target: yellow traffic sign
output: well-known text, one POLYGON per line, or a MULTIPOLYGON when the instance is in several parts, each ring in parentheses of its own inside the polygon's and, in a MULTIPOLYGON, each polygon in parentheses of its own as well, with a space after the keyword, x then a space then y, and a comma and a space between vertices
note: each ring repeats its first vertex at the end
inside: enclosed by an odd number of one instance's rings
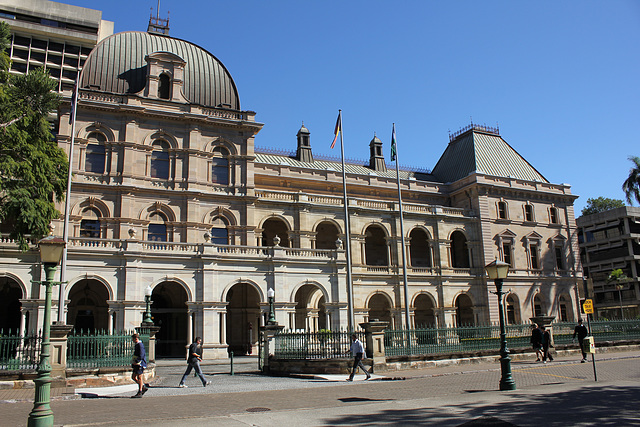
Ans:
POLYGON ((592 314, 594 313, 593 300, 591 299, 586 299, 583 304, 583 307, 584 313, 588 314, 592 314))

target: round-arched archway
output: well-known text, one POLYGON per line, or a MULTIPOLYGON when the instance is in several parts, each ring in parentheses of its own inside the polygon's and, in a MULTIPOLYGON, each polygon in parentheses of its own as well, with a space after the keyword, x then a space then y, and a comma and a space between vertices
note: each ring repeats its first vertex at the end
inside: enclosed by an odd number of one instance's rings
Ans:
POLYGON ((414 303, 414 324, 415 328, 431 328, 436 326, 435 306, 433 300, 429 295, 421 294, 416 297, 414 303))
POLYGON ((4 334, 16 334, 20 331, 21 313, 21 304, 20 299, 23 299, 23 292, 18 282, 11 278, 5 276, 0 278, 0 331, 4 334))
POLYGON ((260 296, 256 288, 249 284, 245 283, 237 283, 231 287, 227 293, 226 300, 228 303, 226 317, 226 338, 229 351, 233 351, 235 355, 251 354, 254 346, 257 340, 257 333, 260 322, 260 296))
POLYGON ((69 300, 67 318, 68 323, 73 325, 73 330, 79 332, 94 333, 99 331, 103 332, 108 330, 109 326, 109 321, 108 304, 109 294, 108 290, 103 283, 95 279, 83 279, 74 284, 69 292, 69 300))
POLYGON ((298 289, 295 295, 296 308, 295 315, 295 329, 299 329, 308 330, 313 332, 327 328, 328 323, 327 318, 327 314, 325 306, 325 298, 321 290, 318 286, 311 284, 305 284, 298 289))
POLYGON ((475 323, 473 309, 473 303, 470 297, 466 294, 462 294, 457 297, 455 302, 456 312, 457 326, 473 326, 475 323))
POLYGON ((368 303, 368 313, 369 321, 376 320, 389 322, 389 327, 392 327, 391 304, 389 299, 386 295, 377 293, 371 297, 368 303))
POLYGON ((189 316, 188 315, 187 302, 188 296, 186 291, 182 285, 174 281, 165 281, 154 287, 151 298, 152 302, 151 308, 151 312, 154 324, 160 328, 156 336, 156 353, 158 357, 185 357, 185 346, 189 344, 188 327, 189 316))

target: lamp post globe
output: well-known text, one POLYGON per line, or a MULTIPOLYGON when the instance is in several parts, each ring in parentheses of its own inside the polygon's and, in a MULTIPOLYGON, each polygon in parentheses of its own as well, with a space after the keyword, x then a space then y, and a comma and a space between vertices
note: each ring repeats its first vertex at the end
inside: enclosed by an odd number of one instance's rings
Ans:
POLYGON ((62 255, 65 246, 65 242, 62 238, 50 235, 40 240, 38 243, 41 259, 45 274, 45 280, 39 283, 45 286, 45 306, 42 329, 41 356, 37 371, 37 376, 34 381, 35 387, 34 406, 29 415, 27 426, 31 427, 38 426, 52 426, 54 419, 53 412, 50 407, 51 365, 49 360, 50 356, 50 337, 51 315, 52 287, 61 283, 54 282, 55 272, 62 255))
POLYGON ((498 301, 500 332, 500 353, 501 375, 499 386, 500 390, 516 390, 516 385, 512 376, 510 362, 509 351, 506 344, 505 317, 503 303, 503 281, 508 275, 510 265, 496 259, 487 265, 485 268, 488 278, 494 280, 496 288, 496 293, 498 301))
POLYGON ((153 322, 151 314, 151 303, 152 289, 149 284, 145 290, 145 298, 146 308, 144 314, 143 321, 143 325, 148 326, 152 326, 153 322))

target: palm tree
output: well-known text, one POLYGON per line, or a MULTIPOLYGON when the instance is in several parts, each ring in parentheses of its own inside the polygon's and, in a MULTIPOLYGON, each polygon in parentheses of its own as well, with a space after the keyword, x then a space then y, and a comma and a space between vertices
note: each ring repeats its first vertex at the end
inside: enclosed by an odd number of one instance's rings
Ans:
POLYGON ((640 157, 634 156, 629 156, 628 159, 635 165, 630 169, 628 178, 623 182, 622 188, 625 193, 627 201, 631 204, 633 204, 632 197, 640 204, 640 157))

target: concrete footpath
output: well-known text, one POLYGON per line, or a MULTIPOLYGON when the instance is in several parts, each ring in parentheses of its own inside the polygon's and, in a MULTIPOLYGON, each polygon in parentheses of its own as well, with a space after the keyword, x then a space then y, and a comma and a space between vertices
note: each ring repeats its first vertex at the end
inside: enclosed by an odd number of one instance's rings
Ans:
MULTIPOLYGON (((106 388, 88 393, 85 388, 84 398, 65 399, 62 395, 52 401, 56 425, 75 426, 138 426, 142 425, 171 426, 213 425, 218 426, 412 425, 479 426, 603 425, 608 426, 640 425, 640 350, 596 354, 597 383, 592 363, 581 363, 575 356, 558 358, 554 362, 543 364, 528 360, 511 362, 517 391, 499 392, 500 363, 482 361, 474 364, 445 366, 419 370, 393 372, 365 382, 362 374, 352 383, 345 381, 346 376, 298 377, 269 377, 258 374, 256 359, 236 359, 234 376, 229 375, 229 365, 217 363, 205 364, 203 371, 214 384, 203 388, 198 379, 192 376, 187 380, 188 388, 176 387, 185 368, 184 361, 160 361, 158 368, 159 377, 142 399, 130 399, 133 392, 106 388)), ((0 426, 23 426, 34 403, 17 399, 0 399, 0 426)))

